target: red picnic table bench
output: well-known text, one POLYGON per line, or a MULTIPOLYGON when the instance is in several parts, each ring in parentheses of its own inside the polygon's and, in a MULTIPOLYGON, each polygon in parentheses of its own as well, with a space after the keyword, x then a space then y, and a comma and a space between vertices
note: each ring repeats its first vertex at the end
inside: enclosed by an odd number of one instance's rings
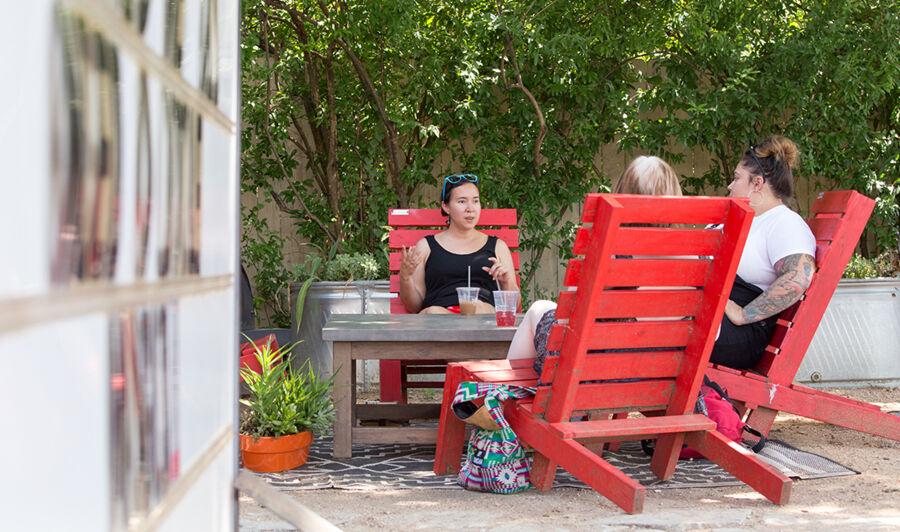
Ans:
MULTIPOLYGON (((447 217, 441 213, 440 209, 390 209, 388 213, 388 225, 393 228, 389 234, 389 251, 390 293, 399 294, 399 271, 402 258, 401 252, 404 247, 411 247, 426 236, 435 234, 445 229, 447 225, 447 217)), ((407 403, 408 388, 443 388, 443 381, 409 381, 409 375, 414 374, 426 375, 445 373, 448 361, 434 360, 421 361, 407 360, 381 360, 379 369, 380 397, 383 402, 407 403)), ((517 209, 482 209, 478 225, 478 229, 491 236, 495 236, 504 241, 510 249, 514 268, 518 273, 520 264, 519 254, 516 250, 519 246, 519 232, 516 228, 517 220, 517 209)), ((399 296, 391 299, 390 310, 391 314, 404 314, 408 313, 399 296)))
POLYGON ((767 435, 779 411, 785 412, 847 428, 900 441, 900 417, 883 412, 875 405, 842 397, 793 383, 794 379, 834 292, 874 207, 874 200, 854 191, 821 192, 811 208, 811 216, 808 221, 817 241, 816 263, 818 267, 802 300, 781 313, 771 341, 760 363, 753 370, 743 371, 712 365, 706 375, 727 389, 730 399, 742 402, 749 415, 747 424, 767 435))
POLYGON ((746 202, 725 198, 683 198, 590 194, 586 199, 579 234, 567 270, 547 348, 560 354, 547 357, 538 383, 530 361, 497 360, 454 363, 448 366, 434 467, 437 475, 459 471, 466 427, 448 409, 460 381, 479 381, 538 386, 534 398, 506 402, 506 416, 517 435, 535 450, 531 481, 539 490, 550 490, 558 465, 630 513, 641 511, 646 489, 591 450, 590 444, 647 439, 658 440, 650 468, 661 480, 672 477, 683 442, 688 444, 778 505, 788 502, 791 480, 723 436, 708 417, 692 413, 753 215, 746 202), (647 413, 642 417, 622 417, 629 412, 647 413), (722 224, 722 229, 707 229, 708 224, 722 224))

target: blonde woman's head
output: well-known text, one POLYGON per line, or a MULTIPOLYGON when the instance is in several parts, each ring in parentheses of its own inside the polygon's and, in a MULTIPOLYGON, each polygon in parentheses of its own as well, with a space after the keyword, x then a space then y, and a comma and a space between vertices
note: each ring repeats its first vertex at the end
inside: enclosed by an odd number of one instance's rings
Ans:
POLYGON ((682 192, 678 178, 673 169, 663 160, 654 156, 639 156, 630 163, 613 189, 613 193, 622 194, 655 195, 681 196, 682 192))

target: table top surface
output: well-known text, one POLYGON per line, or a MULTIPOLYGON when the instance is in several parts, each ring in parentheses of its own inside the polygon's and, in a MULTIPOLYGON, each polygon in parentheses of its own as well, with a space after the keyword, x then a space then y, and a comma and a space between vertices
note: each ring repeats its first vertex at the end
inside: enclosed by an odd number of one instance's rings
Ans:
MULTIPOLYGON (((488 314, 469 316, 454 315, 396 314, 335 314, 328 319, 322 331, 322 338, 327 341, 441 342, 486 341, 510 342, 515 332, 516 327, 497 327, 494 315, 488 314)), ((517 324, 521 322, 522 315, 517 315, 517 324)))

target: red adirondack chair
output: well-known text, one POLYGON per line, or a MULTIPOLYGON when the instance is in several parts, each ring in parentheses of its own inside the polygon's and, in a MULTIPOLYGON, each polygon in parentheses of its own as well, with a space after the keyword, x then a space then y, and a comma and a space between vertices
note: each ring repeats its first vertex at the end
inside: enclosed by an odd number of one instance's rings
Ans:
POLYGON ((900 441, 900 417, 884 413, 875 405, 838 396, 792 383, 829 302, 874 207, 874 201, 854 191, 822 192, 811 208, 811 217, 808 222, 817 240, 817 270, 803 299, 781 314, 771 342, 758 366, 750 371, 739 371, 721 366, 713 366, 706 372, 710 378, 726 388, 731 398, 742 402, 749 411, 748 424, 767 435, 778 412, 783 411, 824 422, 900 441))
MULTIPOLYGON (((399 274, 402 248, 414 246, 422 237, 438 233, 446 227, 446 216, 441 213, 439 209, 390 209, 388 215, 388 224, 393 228, 389 235, 389 249, 390 291, 395 294, 399 293, 399 274)), ((421 362, 392 360, 381 360, 380 365, 380 389, 382 401, 406 403, 408 388, 442 388, 443 382, 437 381, 422 381, 414 382, 407 380, 410 374, 433 374, 444 373, 446 369, 446 362, 432 361, 421 362)), ((519 245, 519 233, 517 227, 517 214, 515 209, 482 209, 478 229, 489 235, 497 237, 505 242, 511 251, 514 268, 518 272, 520 264, 519 254, 516 250, 519 245)), ((404 314, 408 312, 399 297, 391 299, 390 313, 404 314)))
MULTIPOLYGON (((745 202, 724 198, 682 198, 591 194, 586 200, 582 221, 592 226, 579 229, 573 251, 577 257, 569 262, 557 310, 558 323, 552 328, 547 347, 561 353, 546 359, 534 399, 506 403, 506 417, 519 437, 536 450, 531 481, 539 490, 551 489, 557 464, 628 512, 640 512, 646 489, 587 447, 593 443, 649 439, 658 440, 650 467, 661 480, 672 477, 683 442, 687 443, 777 504, 787 503, 792 481, 716 431, 714 421, 692 412, 753 215, 745 202), (607 415, 646 411, 645 417, 582 420, 586 413, 607 415), (725 224, 722 230, 706 229, 707 224, 725 224), (616 382, 612 379, 640 379, 632 382, 616 382)), ((444 474, 458 471, 464 442, 464 426, 448 408, 459 382, 470 380, 534 385, 536 376, 529 361, 500 361, 455 362, 448 367, 435 461, 435 473, 444 474)))

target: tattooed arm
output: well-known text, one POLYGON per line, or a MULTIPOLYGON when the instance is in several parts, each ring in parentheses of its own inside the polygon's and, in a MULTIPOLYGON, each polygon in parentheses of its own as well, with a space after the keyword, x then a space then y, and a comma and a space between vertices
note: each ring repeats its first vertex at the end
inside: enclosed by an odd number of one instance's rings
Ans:
POLYGON ((726 306, 726 315, 736 325, 743 325, 763 320, 779 313, 786 309, 798 301, 809 286, 815 267, 815 258, 809 255, 801 253, 787 256, 777 262, 774 267, 778 276, 767 290, 743 308, 729 299, 726 306))

